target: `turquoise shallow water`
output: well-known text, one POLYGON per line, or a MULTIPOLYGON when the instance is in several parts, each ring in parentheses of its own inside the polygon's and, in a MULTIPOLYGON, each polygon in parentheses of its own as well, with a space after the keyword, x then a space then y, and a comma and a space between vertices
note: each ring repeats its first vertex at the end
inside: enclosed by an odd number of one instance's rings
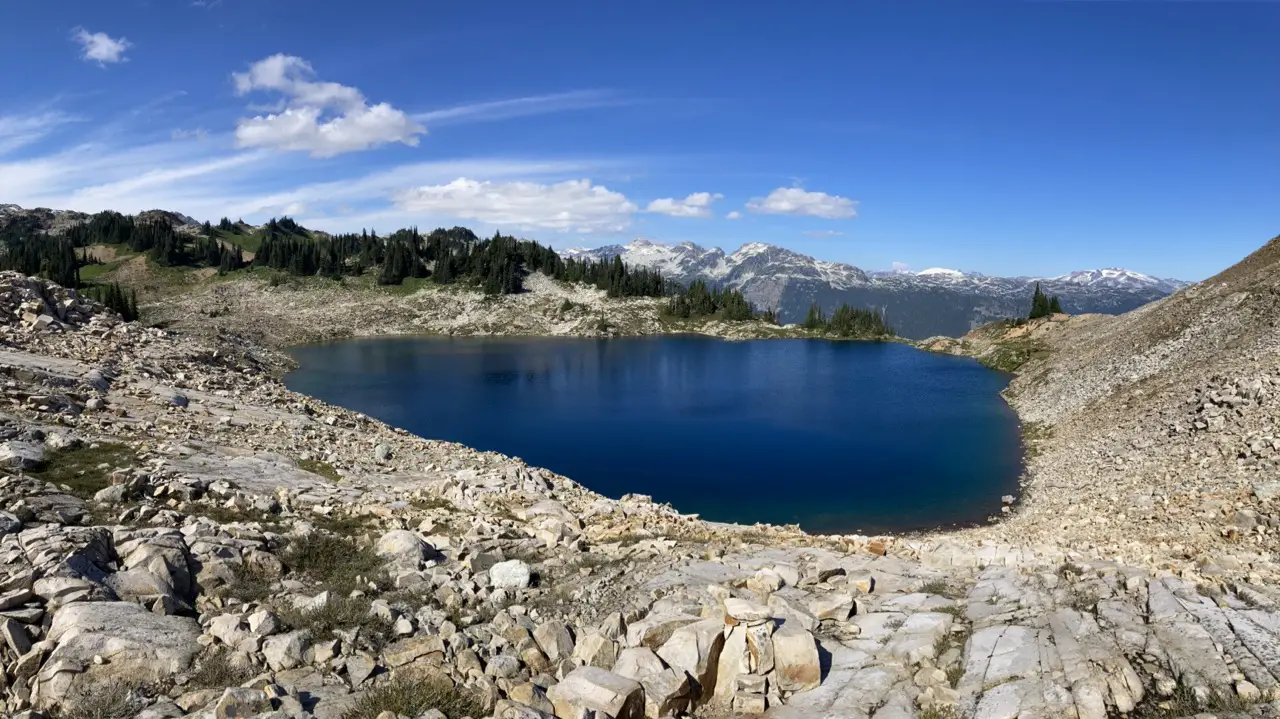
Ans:
POLYGON ((901 344, 807 340, 724 341, 696 336, 611 339, 512 338, 400 338, 355 340, 296 348, 292 353, 302 366, 285 379, 290 388, 367 414, 426 437, 450 440, 511 455, 553 470, 611 497, 635 491, 714 521, 797 523, 814 532, 899 531, 978 522, 999 511, 1001 495, 1016 492, 1022 452, 1015 415, 998 395, 1009 379, 968 359, 926 353, 901 344))

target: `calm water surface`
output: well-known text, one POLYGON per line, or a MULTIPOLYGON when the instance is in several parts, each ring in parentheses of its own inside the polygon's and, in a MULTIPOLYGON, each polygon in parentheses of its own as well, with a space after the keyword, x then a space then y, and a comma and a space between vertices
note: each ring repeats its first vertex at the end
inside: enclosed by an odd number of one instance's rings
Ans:
POLYGON ((1015 492, 1022 459, 1016 416, 998 395, 1008 378, 967 359, 926 353, 900 344, 798 340, 731 342, 699 337, 596 339, 552 338, 401 338, 356 340, 297 348, 292 352, 302 367, 285 378, 289 388, 369 415, 418 434, 509 454, 562 474, 610 497, 636 491, 715 521, 795 523, 816 532, 897 531, 980 521, 999 511, 1001 495, 1015 492))

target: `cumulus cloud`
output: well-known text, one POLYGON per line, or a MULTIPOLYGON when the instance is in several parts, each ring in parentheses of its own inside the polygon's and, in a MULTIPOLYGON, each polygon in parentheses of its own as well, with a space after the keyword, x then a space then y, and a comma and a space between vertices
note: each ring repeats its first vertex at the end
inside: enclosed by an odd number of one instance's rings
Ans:
POLYGON ((395 199, 396 205, 404 211, 443 215, 495 225, 522 228, 537 228, 584 233, 615 232, 625 229, 638 208, 622 194, 584 179, 545 184, 524 181, 502 182, 478 181, 462 177, 446 184, 420 187, 399 194, 395 199))
POLYGON ((843 232, 831 230, 815 230, 813 231, 807 231, 803 233, 809 237, 822 239, 835 237, 844 235, 843 232))
POLYGON ((893 272, 899 272, 897 273, 907 272, 911 269, 908 264, 903 262, 897 261, 893 261, 891 267, 893 272))
POLYGON ((850 199, 821 192, 812 192, 796 187, 774 189, 767 197, 751 199, 746 206, 749 211, 761 214, 772 214, 810 216, 828 219, 847 219, 856 217, 856 202, 850 199))
POLYGON ((274 92, 283 95, 283 106, 278 112, 242 119, 238 122, 235 135, 239 146, 307 152, 316 157, 328 157, 396 142, 415 147, 425 129, 402 111, 384 102, 370 106, 359 89, 337 83, 316 81, 313 67, 302 58, 277 54, 253 64, 247 72, 232 74, 237 93, 243 95, 256 91, 274 92))
POLYGON ((691 194, 682 200, 671 198, 654 199, 647 207, 648 212, 664 214, 676 217, 689 217, 704 218, 712 216, 712 203, 716 200, 722 199, 723 195, 704 192, 691 194))
POLYGON ((117 39, 101 32, 91 33, 83 28, 76 28, 71 38, 82 46, 82 60, 90 62, 96 62, 102 66, 126 61, 125 53, 132 45, 124 36, 117 39))
POLYGON ((741 212, 735 210, 730 212, 725 215, 726 219, 731 220, 737 220, 742 218, 743 216, 741 212))

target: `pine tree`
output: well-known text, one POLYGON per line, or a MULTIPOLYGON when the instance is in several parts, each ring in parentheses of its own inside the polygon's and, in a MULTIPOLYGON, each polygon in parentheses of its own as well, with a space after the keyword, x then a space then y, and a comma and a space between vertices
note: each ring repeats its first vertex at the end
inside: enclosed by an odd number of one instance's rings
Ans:
POLYGON ((1050 300, 1049 305, 1049 314, 1061 314, 1063 311, 1057 296, 1053 296, 1050 300))
POLYGON ((825 329, 827 322, 820 304, 816 300, 811 304, 802 327, 811 330, 825 329))
POLYGON ((1042 291, 1038 282, 1034 291, 1031 309, 1028 315, 1028 319, 1036 319, 1050 315, 1050 300, 1042 291))

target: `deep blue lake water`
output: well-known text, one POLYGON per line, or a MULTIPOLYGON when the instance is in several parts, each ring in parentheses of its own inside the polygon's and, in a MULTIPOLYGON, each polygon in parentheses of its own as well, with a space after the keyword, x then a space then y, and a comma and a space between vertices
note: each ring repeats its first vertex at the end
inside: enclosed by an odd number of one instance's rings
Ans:
POLYGON ((814 532, 897 531, 979 522, 1000 511, 1000 496, 1016 492, 1022 452, 1016 417, 998 394, 1009 378, 967 359, 926 353, 901 344, 807 340, 724 341, 696 336, 611 339, 525 338, 379 338, 301 347, 291 351, 302 367, 286 377, 289 388, 361 412, 429 438, 451 440, 517 457, 558 472, 612 498, 633 491, 717 521, 796 523, 814 532))

